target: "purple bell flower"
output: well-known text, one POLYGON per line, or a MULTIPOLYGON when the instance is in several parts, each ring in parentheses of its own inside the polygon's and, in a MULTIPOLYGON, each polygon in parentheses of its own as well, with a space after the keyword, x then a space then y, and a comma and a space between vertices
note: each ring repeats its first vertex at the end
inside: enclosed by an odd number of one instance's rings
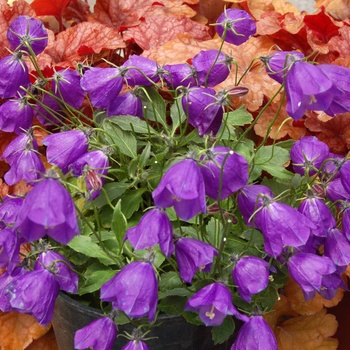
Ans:
POLYGON ((286 81, 285 90, 287 97, 287 113, 295 120, 300 119, 304 114, 306 110, 320 110, 324 111, 328 109, 332 102, 334 94, 337 95, 339 92, 330 79, 316 66, 312 64, 300 61, 295 61, 286 75, 286 81))
POLYGON ((36 55, 42 52, 46 47, 48 43, 48 35, 46 30, 42 22, 36 19, 26 16, 19 16, 14 20, 12 21, 8 29, 7 38, 10 44, 11 49, 15 51, 24 51, 30 54, 30 51, 27 46, 30 46, 33 51, 36 55))
POLYGON ((21 98, 16 98, 8 100, 0 106, 0 130, 7 132, 13 132, 17 134, 20 134, 32 127, 33 123, 34 111, 32 107, 28 103, 27 97, 23 97, 21 98))
POLYGON ((85 91, 89 93, 89 97, 92 105, 98 108, 107 108, 112 101, 118 96, 122 88, 123 84, 123 70, 119 68, 108 68, 92 67, 86 71, 80 81, 80 85, 85 91))
POLYGON ((334 298, 337 294, 338 293, 338 289, 341 288, 346 291, 348 291, 348 288, 343 279, 338 271, 332 274, 323 276, 322 281, 322 285, 321 290, 317 292, 324 298, 328 300, 330 300, 334 298))
POLYGON ((30 82, 28 74, 28 69, 25 63, 22 59, 22 53, 18 53, 13 55, 4 57, 0 61, 0 98, 8 98, 15 97, 18 91, 20 91, 20 87, 26 88, 29 86, 30 82))
POLYGON ((197 73, 194 67, 186 63, 179 63, 181 64, 166 65, 163 67, 164 71, 162 77, 166 82, 170 89, 175 89, 180 86, 189 87, 197 86, 198 84, 197 77, 197 73))
POLYGON ((149 349, 146 343, 141 340, 133 340, 129 342, 121 349, 124 350, 149 350, 149 349))
POLYGON ((328 184, 326 188, 326 194, 329 199, 333 202, 335 202, 341 200, 346 201, 350 201, 350 194, 344 187, 342 182, 340 178, 336 178, 329 183, 328 184))
POLYGON ((306 173, 311 176, 315 174, 322 164, 329 156, 329 148, 327 144, 323 142, 318 140, 315 136, 305 136, 299 140, 294 143, 291 149, 290 154, 291 159, 293 163, 293 168, 295 172, 303 176, 306 173))
POLYGON ((214 258, 218 253, 216 249, 207 243, 191 238, 179 238, 175 244, 175 251, 176 259, 178 264, 180 276, 185 282, 190 283, 194 276, 197 271, 206 272, 210 272, 214 258))
POLYGON ((117 335, 117 329, 115 323, 108 317, 103 317, 93 321, 86 326, 76 331, 74 338, 74 349, 83 350, 88 348, 92 348, 95 350, 108 350, 112 349, 114 343, 117 335))
POLYGON ((326 237, 329 230, 336 227, 336 221, 331 211, 328 207, 323 200, 316 197, 310 197, 301 203, 298 209, 298 211, 308 218, 317 228, 311 232, 318 237, 326 237))
POLYGON ((66 104, 73 107, 77 109, 82 105, 84 98, 85 93, 80 84, 80 76, 78 72, 74 70, 68 69, 56 71, 53 76, 52 85, 52 89, 54 93, 57 97, 62 99, 66 104))
POLYGON ((188 122, 198 130, 200 136, 212 133, 215 135, 219 130, 222 123, 223 113, 223 105, 225 105, 225 100, 223 101, 217 97, 215 90, 210 88, 194 87, 186 90, 182 97, 181 104, 188 118, 188 122))
POLYGON ((341 230, 337 228, 332 228, 334 229, 329 230, 324 246, 324 255, 330 258, 336 266, 345 267, 350 263, 350 244, 344 234, 341 230))
POLYGON ((150 248, 158 243, 164 255, 169 258, 174 250, 172 225, 165 211, 160 208, 154 208, 145 213, 137 225, 128 229, 124 239, 128 239, 132 247, 137 250, 141 250, 150 248))
POLYGON ((115 276, 110 280, 102 285, 101 290, 101 299, 104 301, 112 302, 112 307, 124 311, 126 315, 132 318, 137 318, 148 317, 151 323, 154 320, 158 301, 158 284, 154 269, 150 263, 146 262, 132 262, 127 265, 115 276))
POLYGON ((185 311, 189 311, 198 312, 200 320, 207 326, 220 326, 227 315, 235 315, 238 319, 246 321, 247 317, 240 314, 232 304, 232 298, 230 290, 222 283, 215 283, 208 285, 201 289, 191 297, 188 300, 185 306, 185 311))
MULTIPOLYGON (((345 235, 348 240, 350 241, 350 207, 346 207, 344 211, 343 210, 342 221, 342 228, 345 235)), ((2 210, 1 209, 3 207, 0 207, 0 218, 1 218, 1 214, 2 210)))
POLYGON ((264 203, 262 209, 257 214, 258 220, 265 242, 264 247, 266 252, 275 258, 281 254, 284 246, 300 247, 306 244, 310 236, 312 229, 316 229, 316 227, 309 219, 292 207, 286 204, 277 202, 267 198, 262 200, 264 203))
POLYGON ((262 207, 263 203, 263 198, 268 198, 272 199, 274 196, 270 188, 266 186, 262 185, 247 185, 241 189, 238 193, 237 200, 238 207, 242 215, 246 225, 250 226, 255 225, 253 226, 257 228, 261 228, 258 222, 258 217, 253 213, 256 213, 258 209, 262 207))
POLYGON ((253 35, 256 33, 256 25, 253 19, 246 11, 233 8, 229 8, 224 11, 219 17, 216 22, 216 30, 219 36, 229 43, 236 45, 240 45, 245 42, 253 35), (226 28, 226 34, 224 38, 223 36, 226 28))
POLYGON ((229 57, 223 53, 217 50, 201 50, 197 55, 192 58, 192 63, 197 72, 197 77, 199 85, 202 85, 206 87, 213 87, 224 81, 230 73, 231 64, 233 59, 229 57))
POLYGON ((53 274, 45 269, 42 270, 30 271, 24 274, 21 274, 15 277, 6 287, 3 294, 12 310, 32 315, 36 318, 38 322, 44 326, 48 325, 51 321, 53 313, 55 301, 60 291, 59 285, 56 281, 53 274))
POLYGON ((105 177, 108 173, 109 163, 108 156, 101 150, 97 150, 95 151, 87 152, 80 157, 73 163, 69 165, 69 169, 73 171, 74 176, 79 176, 84 175, 86 182, 87 188, 89 191, 90 195, 89 199, 94 200, 100 193, 102 188, 105 181, 105 177))
POLYGON ((288 269, 291 276, 300 286, 302 288, 305 299, 307 301, 313 298, 316 291, 320 291, 322 286, 323 276, 331 275, 336 271, 336 267, 330 258, 323 256, 319 256, 315 254, 305 253, 299 253, 289 258, 287 265, 288 269))
POLYGON ((63 123, 63 119, 62 114, 63 112, 61 107, 57 101, 54 97, 50 95, 45 93, 41 99, 41 103, 37 103, 35 108, 36 110, 36 116, 38 120, 43 126, 47 126, 56 125, 61 126, 63 123))
POLYGON ((49 163, 53 164, 59 167, 62 171, 64 173, 68 172, 68 166, 74 162, 85 153, 87 152, 88 148, 88 138, 85 132, 78 130, 68 130, 70 131, 61 132, 54 134, 48 136, 42 141, 45 146, 47 146, 46 155, 49 163))
POLYGON ((244 157, 226 147, 217 146, 208 150, 208 151, 203 158, 200 165, 200 169, 204 179, 206 195, 216 200, 223 200, 243 187, 247 185, 249 174, 248 163, 244 157))
POLYGON ((256 294, 262 291, 267 287, 269 280, 269 269, 268 264, 266 261, 254 256, 244 256, 238 260, 232 271, 232 277, 234 282, 237 287, 240 297, 247 302, 250 303, 252 298, 252 294, 256 294))
POLYGON ((300 61, 304 58, 304 54, 300 52, 294 51, 279 51, 281 52, 276 52, 264 57, 260 57, 260 59, 264 64, 268 75, 276 81, 281 84, 285 81, 285 77, 287 72, 296 61, 300 61))
POLYGON ((54 276, 55 280, 59 283, 60 289, 66 292, 71 293, 77 293, 78 289, 78 284, 79 276, 74 271, 74 269, 70 262, 63 256, 58 253, 51 250, 41 253, 36 261, 34 266, 34 270, 46 269, 51 272, 54 276))
POLYGON ((10 165, 19 157, 22 151, 28 149, 32 149, 36 151, 38 150, 38 146, 36 141, 31 134, 27 133, 26 134, 22 134, 17 137, 9 143, 2 155, 1 158, 6 160, 10 165))
POLYGON ((47 234, 55 240, 63 244, 67 244, 75 235, 79 234, 79 231, 74 203, 68 191, 61 185, 59 181, 53 178, 48 178, 36 183, 30 192, 27 194, 23 204, 18 214, 17 220, 15 225, 15 229, 19 230, 21 235, 28 243, 43 237, 47 234))
POLYGON ((112 116, 131 115, 142 119, 143 113, 142 101, 138 95, 137 88, 136 89, 126 92, 118 96, 112 100, 107 109, 107 116, 111 117, 112 116))
POLYGON ((273 350, 277 350, 278 348, 276 339, 272 330, 268 324, 261 315, 251 316, 247 322, 242 326, 234 343, 231 348, 231 350, 260 350, 264 349, 273 350))
POLYGON ((155 204, 158 207, 165 208, 173 206, 177 215, 183 220, 188 220, 201 212, 206 214, 206 208, 205 187, 203 177, 197 164, 193 159, 185 159, 171 166, 163 176, 157 188, 151 193, 155 204))
POLYGON ((9 271, 12 271, 15 266, 19 263, 19 258, 20 244, 16 232, 9 228, 4 228, 0 230, 0 268, 5 268, 6 266, 9 271))
POLYGON ((339 174, 340 176, 341 182, 344 188, 349 194, 350 197, 350 161, 345 161, 343 165, 341 166, 339 174))
POLYGON ((147 86, 152 86, 153 84, 158 82, 163 71, 158 64, 154 61, 148 58, 142 56, 136 55, 131 55, 129 58, 121 67, 127 69, 127 73, 125 74, 125 78, 128 84, 132 86, 138 85, 147 86))
POLYGON ((12 226, 15 222, 16 221, 18 212, 22 205, 24 200, 24 198, 20 197, 12 197, 6 196, 3 201, 0 205, 0 229, 2 229, 6 227, 7 226, 12 226))

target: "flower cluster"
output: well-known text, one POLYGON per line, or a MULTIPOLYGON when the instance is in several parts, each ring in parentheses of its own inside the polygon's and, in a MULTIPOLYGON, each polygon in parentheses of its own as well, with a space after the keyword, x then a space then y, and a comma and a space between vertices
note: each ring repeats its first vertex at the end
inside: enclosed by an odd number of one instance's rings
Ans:
MULTIPOLYGON (((255 145, 247 137, 246 123, 229 123, 242 109, 232 110, 233 99, 246 94, 247 90, 243 85, 219 90, 216 85, 224 83, 233 68, 234 58, 219 50, 202 50, 187 63, 161 66, 156 62, 143 56, 131 55, 120 65, 67 68, 45 76, 36 63, 36 58, 47 46, 47 33, 40 21, 21 15, 9 25, 8 38, 13 54, 0 60, 0 95, 5 101, 0 107, 0 130, 17 134, 1 155, 10 167, 4 178, 8 186, 23 181, 31 188, 24 196, 6 196, 0 206, 0 267, 7 270, 0 277, 0 311, 15 310, 32 315, 44 326, 51 321, 58 292, 92 296, 103 305, 105 315, 75 333, 75 348, 111 349, 118 333, 117 327, 126 317, 138 327, 123 349, 148 349, 146 335, 139 330, 148 330, 161 312, 167 313, 167 304, 175 302, 182 307, 180 313, 190 322, 225 328, 228 338, 234 331, 233 318, 243 321, 243 325, 231 349, 277 349, 276 339, 262 315, 275 301, 289 274, 301 287, 307 301, 318 293, 327 299, 333 298, 339 288, 347 289, 341 276, 350 261, 350 162, 345 158, 331 153, 327 145, 313 136, 306 136, 295 142, 289 152, 278 145, 255 145), (281 192, 262 176, 261 163, 281 167, 274 173, 285 187, 281 192), (48 135, 38 141, 34 131, 43 128, 48 135), (283 164, 274 164, 274 153, 283 154, 283 164), (30 60, 36 71, 29 74, 26 60, 30 60), (28 251, 23 260, 18 256, 22 246, 28 251), (91 118, 84 114, 88 104, 93 112, 91 118), (341 222, 335 218, 336 210, 342 211, 341 222), (292 163, 288 170, 283 166, 289 159, 292 163)), ((307 110, 322 110, 331 116, 350 110, 349 69, 333 65, 312 65, 298 52, 277 52, 262 58, 269 75, 284 86, 287 97, 287 111, 293 119, 300 119, 307 110)), ((255 22, 247 12, 228 8, 218 19, 215 27, 219 37, 238 46, 256 33, 255 22)))

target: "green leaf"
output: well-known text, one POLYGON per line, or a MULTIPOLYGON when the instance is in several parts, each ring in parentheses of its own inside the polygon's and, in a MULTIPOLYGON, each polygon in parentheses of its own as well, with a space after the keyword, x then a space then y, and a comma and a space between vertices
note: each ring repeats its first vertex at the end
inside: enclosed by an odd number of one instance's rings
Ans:
POLYGON ((226 119, 227 123, 228 124, 232 126, 243 126, 251 123, 253 119, 252 114, 247 111, 244 105, 238 109, 234 111, 227 113, 226 119))
POLYGON ((109 122, 110 122, 117 125, 122 129, 126 131, 131 131, 136 133, 149 134, 149 133, 153 134, 157 134, 157 133, 151 126, 150 127, 146 121, 134 116, 124 115, 126 116, 122 116, 112 117, 108 118, 109 122))
POLYGON ((173 271, 169 271, 171 272, 167 272, 161 275, 159 285, 159 289, 162 290, 170 290, 179 287, 183 286, 183 283, 177 272, 173 271))
POLYGON ((185 304, 186 304, 187 298, 186 298, 179 296, 170 296, 160 301, 159 306, 158 305, 159 310, 169 315, 180 315, 183 313, 185 304))
POLYGON ((102 285, 103 284, 112 278, 116 273, 117 272, 105 266, 104 267, 103 269, 92 272, 91 274, 87 276, 85 281, 83 285, 79 288, 79 295, 82 295, 87 293, 91 293, 95 291, 99 290, 102 285))
POLYGON ((150 157, 151 146, 152 145, 148 142, 142 152, 140 156, 138 164, 141 169, 145 167, 146 164, 150 157))
POLYGON ((182 107, 182 104, 178 102, 180 101, 178 100, 176 100, 174 104, 171 106, 170 111, 170 116, 172 120, 172 133, 174 133, 177 129, 186 119, 186 115, 182 107))
POLYGON ((103 250, 98 244, 94 243, 90 236, 78 235, 77 234, 68 244, 68 246, 77 252, 81 253, 89 257, 96 258, 102 263, 102 264, 107 265, 115 264, 115 261, 106 254, 103 250))
MULTIPOLYGON (((108 183, 104 185, 104 191, 101 192, 100 196, 96 198, 93 202, 93 203, 96 208, 100 208, 106 205, 108 202, 106 198, 106 195, 108 195, 109 201, 113 202, 112 201, 118 198, 125 192, 129 185, 128 183, 118 182, 111 182, 113 183, 108 183)), ((91 207, 91 203, 87 201, 86 205, 87 207, 91 207)))
POLYGON ((129 190, 125 192, 123 196, 121 201, 121 205, 122 211, 127 219, 129 219, 132 215, 132 214, 138 210, 143 199, 142 197, 143 193, 148 189, 146 188, 139 188, 141 189, 133 190, 129 190))
POLYGON ((235 328, 235 324, 232 317, 226 317, 223 322, 220 326, 214 327, 212 329, 212 338, 214 342, 214 345, 220 344, 225 342, 234 332, 235 328))
POLYGON ((159 300, 163 299, 169 296, 181 296, 186 297, 192 294, 191 292, 184 288, 174 288, 174 289, 166 291, 167 292, 160 292, 159 295, 159 300))
POLYGON ((121 201, 120 199, 115 207, 113 213, 111 227, 119 243, 119 245, 123 245, 122 244, 125 234, 127 227, 127 221, 125 216, 121 210, 121 201))

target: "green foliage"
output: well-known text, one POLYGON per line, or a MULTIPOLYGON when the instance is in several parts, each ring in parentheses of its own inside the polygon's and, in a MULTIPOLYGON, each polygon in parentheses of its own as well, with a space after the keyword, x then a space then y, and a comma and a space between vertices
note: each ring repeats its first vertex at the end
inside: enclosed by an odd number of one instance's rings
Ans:
POLYGON ((235 328, 235 324, 233 318, 231 317, 226 317, 223 322, 220 326, 214 327, 212 329, 212 338, 214 342, 214 345, 221 344, 228 340, 230 336, 234 333, 235 328))

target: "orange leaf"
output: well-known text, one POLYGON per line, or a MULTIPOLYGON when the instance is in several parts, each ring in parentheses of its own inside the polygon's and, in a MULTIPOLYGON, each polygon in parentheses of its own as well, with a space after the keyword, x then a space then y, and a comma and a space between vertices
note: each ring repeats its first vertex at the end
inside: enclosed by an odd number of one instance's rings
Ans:
POLYGON ((30 346, 25 349, 27 350, 58 350, 58 344, 57 346, 55 335, 52 328, 45 335, 38 339, 33 341, 31 345, 30 346))
POLYGON ((31 4, 31 6, 35 11, 38 16, 42 16, 51 15, 57 17, 62 17, 62 14, 64 10, 68 5, 71 1, 76 1, 74 0, 49 0, 51 1, 43 0, 34 0, 31 4))
POLYGON ((335 36, 332 37, 329 42, 329 47, 330 49, 339 53, 340 58, 349 58, 350 54, 350 28, 349 26, 345 26, 341 28, 340 27, 339 31, 339 35, 335 36))
POLYGON ((23 349, 30 345, 34 339, 38 339, 43 335, 49 330, 51 326, 44 327, 38 324, 35 318, 32 316, 15 312, 8 313, 0 313, 0 348, 6 350, 18 350, 23 349))
POLYGON ((348 0, 316 0, 316 2, 315 6, 319 8, 323 7, 324 6, 326 10, 330 15, 336 19, 345 20, 350 17, 350 1, 348 0))

